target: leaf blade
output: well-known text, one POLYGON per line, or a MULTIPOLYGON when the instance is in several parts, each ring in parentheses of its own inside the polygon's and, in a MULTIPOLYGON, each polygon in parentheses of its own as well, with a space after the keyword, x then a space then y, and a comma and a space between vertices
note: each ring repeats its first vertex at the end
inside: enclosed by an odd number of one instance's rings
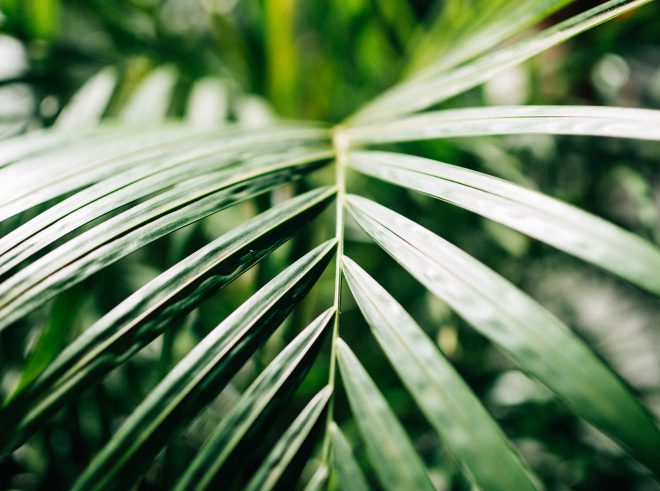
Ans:
POLYGON ((327 386, 317 393, 281 437, 264 461, 246 487, 246 491, 269 491, 273 489, 284 474, 287 466, 301 448, 314 426, 318 421, 332 393, 332 388, 327 386))
POLYGON ((149 459, 144 457, 155 455, 160 446, 183 421, 189 413, 200 411, 199 402, 215 393, 239 367, 245 359, 263 340, 264 332, 271 332, 288 314, 296 303, 306 294, 325 268, 335 252, 336 245, 334 241, 328 241, 309 252, 268 283, 223 321, 174 368, 143 401, 129 417, 74 484, 73 490, 118 488, 137 479, 139 471, 148 465, 149 459))
POLYGON ((503 433, 467 385, 406 311, 372 278, 350 258, 344 257, 342 263, 347 283, 378 342, 405 385, 422 410, 428 420, 442 438, 447 447, 464 471, 479 489, 500 490, 533 490, 538 489, 521 460, 503 433))
POLYGON ((421 192, 489 218, 591 263, 655 294, 660 296, 660 250, 651 243, 600 218, 548 196, 478 172, 444 163, 423 158, 385 152, 352 152, 350 156, 350 166, 364 174, 421 192))
POLYGON ((660 452, 660 431, 649 412, 587 347, 563 324, 534 301, 507 281, 459 249, 401 215, 363 198, 349 196, 348 208, 365 230, 398 262, 430 291, 445 301, 477 330, 497 345, 519 365, 551 389, 577 414, 617 440, 639 461, 656 473, 660 473, 656 459, 652 457, 660 452))
POLYGON ((408 437, 382 395, 354 354, 342 339, 337 340, 337 359, 340 371, 351 409, 365 442, 370 459, 384 488, 392 491, 404 489, 434 490, 425 468, 408 437))
POLYGON ((534 134, 575 135, 627 138, 656 141, 660 140, 660 111, 648 109, 596 106, 495 106, 491 107, 455 109, 428 112, 388 122, 347 129, 349 138, 356 143, 388 143, 441 138, 482 136, 489 135, 534 134))
MULTIPOLYGON (((248 388, 206 441, 175 486, 176 491, 191 489, 201 490, 210 488, 219 470, 247 432, 256 425, 257 419, 276 398, 281 397, 281 391, 287 385, 293 385, 286 390, 295 390, 306 370, 296 374, 296 367, 304 363, 303 367, 308 368, 314 360, 329 324, 335 315, 333 307, 313 320, 268 366, 248 388)), ((266 425, 267 421, 261 421, 259 425, 266 425)))
POLYGON ((332 422, 330 426, 330 432, 332 440, 332 445, 334 461, 334 467, 337 473, 340 489, 344 491, 369 491, 368 485, 363 473, 354 457, 351 447, 349 443, 336 423, 332 422))

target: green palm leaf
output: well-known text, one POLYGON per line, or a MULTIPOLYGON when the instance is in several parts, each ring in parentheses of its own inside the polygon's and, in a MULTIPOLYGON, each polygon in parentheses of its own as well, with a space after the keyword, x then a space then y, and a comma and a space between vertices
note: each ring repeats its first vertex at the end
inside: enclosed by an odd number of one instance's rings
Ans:
POLYGON ((352 410, 370 456, 371 461, 384 488, 390 490, 412 489, 423 490, 434 490, 424 466, 407 435, 378 389, 349 347, 339 338, 337 352, 339 368, 352 410))
POLYGON ((527 471, 499 428, 460 377, 404 309, 377 283, 362 269, 349 258, 344 257, 342 261, 348 285, 381 347, 432 425, 445 441, 449 449, 478 487, 491 490, 526 489, 537 489, 527 471))
POLYGON ((0 320, 0 330, 31 311, 64 289, 84 279, 93 273, 144 245, 197 220, 239 202, 297 178, 301 174, 317 169, 329 156, 328 152, 316 152, 283 163, 259 162, 242 166, 239 173, 233 170, 220 171, 191 179, 112 218, 73 239, 25 268, 0 285, 0 320))
MULTIPOLYGON (((315 217, 334 197, 333 191, 318 189, 292 199, 247 222, 217 239, 160 275, 135 293, 90 327, 72 343, 32 382, 21 388, 21 392, 0 410, 0 421, 7 426, 17 426, 11 447, 15 447, 53 412, 84 387, 123 362, 154 339, 168 327, 241 274, 292 235, 301 225, 315 217), (26 416, 27 408, 33 408, 26 416)), ((4 438, 0 438, 3 447, 7 443, 4 438)))
POLYGON ((287 394, 298 386, 302 377, 310 367, 319 351, 322 337, 335 312, 331 309, 322 314, 297 336, 260 375, 251 385, 209 438, 187 470, 178 482, 175 489, 180 490, 197 489, 201 490, 221 485, 222 479, 218 476, 218 472, 236 447, 250 430, 254 434, 258 428, 262 428, 270 423, 274 415, 273 406, 282 404, 287 394))
POLYGON ((172 434, 181 422, 200 410, 203 404, 226 383, 245 360, 263 341, 264 336, 274 330, 287 316, 299 300, 303 298, 322 272, 334 253, 335 243, 329 242, 318 247, 297 261, 261 289, 220 324, 181 361, 145 399, 126 421, 77 481, 73 489, 97 489, 116 488, 133 482, 149 461, 146 457, 157 453, 159 448, 172 434))
POLYGON ((349 443, 339 428, 335 423, 331 423, 330 430, 332 441, 333 456, 334 460, 333 462, 338 476, 339 487, 344 491, 368 491, 369 487, 361 470, 353 455, 353 453, 349 443))
MULTIPOLYGON (((464 487, 463 478, 483 491, 539 488, 547 475, 574 464, 552 435, 547 446, 535 434, 557 421, 554 403, 538 403, 543 415, 532 427, 516 428, 517 414, 488 403, 502 383, 501 368, 479 358, 485 372, 475 374, 470 363, 491 351, 489 341, 563 402, 561 416, 575 414, 619 443, 624 452, 659 477, 660 425, 629 387, 575 333, 524 292, 470 255, 404 216, 347 190, 363 192, 350 170, 451 203, 560 249, 645 290, 629 290, 636 296, 660 295, 660 251, 653 241, 652 185, 627 191, 638 206, 639 236, 540 192, 436 159, 446 151, 456 163, 465 151, 486 161, 486 168, 513 181, 536 187, 497 135, 537 134, 599 136, 597 154, 608 149, 608 138, 626 138, 639 155, 652 156, 660 136, 660 111, 637 108, 549 105, 453 108, 458 104, 436 106, 601 23, 624 15, 652 0, 609 0, 580 13, 576 2, 564 20, 529 35, 524 30, 573 2, 566 0, 449 0, 436 4, 437 18, 410 37, 420 10, 400 0, 366 11, 369 2, 329 2, 322 22, 349 30, 350 39, 330 33, 321 43, 307 16, 316 8, 268 0, 261 5, 204 8, 220 32, 216 44, 232 46, 226 59, 205 74, 208 40, 196 47, 194 60, 180 55, 191 52, 166 23, 169 9, 182 8, 180 29, 195 3, 169 2, 150 19, 151 6, 130 6, 98 27, 121 37, 135 7, 146 22, 139 59, 104 69, 80 88, 58 116, 48 113, 48 95, 38 109, 54 128, 0 140, 0 354, 15 352, 0 373, 0 429, 0 487, 22 488, 23 467, 48 451, 47 476, 62 462, 60 439, 85 449, 60 472, 67 480, 34 484, 99 490, 144 487, 187 489, 369 489, 370 483, 394 490, 464 487), (306 118, 325 113, 332 122, 364 93, 377 92, 397 77, 406 78, 336 126, 280 119, 260 96, 240 93, 238 80, 270 94, 274 108, 306 118), (450 313, 431 317, 439 328, 437 344, 423 331, 426 288, 487 339, 453 328, 450 313), (147 260, 128 258, 109 299, 85 303, 95 274, 142 248, 147 260), (372 240, 422 285, 404 281, 388 268, 373 274, 390 292, 368 274, 382 255, 372 240), (139 399, 121 400, 112 392, 115 374, 141 387, 123 391, 139 399), (375 339, 345 322, 361 312, 375 339), (529 433, 540 449, 530 452, 511 446, 529 433), (88 440, 65 432, 95 426, 103 427, 88 440), (166 34, 168 56, 150 57, 163 48, 155 40, 166 34), (417 405, 399 421, 401 399, 417 405), (238 206, 215 218, 211 215, 250 199, 254 207, 238 206), (246 62, 247 54, 269 67, 263 71, 246 62), (407 418, 413 415, 417 439, 411 441, 407 418), (453 352, 443 334, 458 331, 453 352), (390 366, 372 370, 382 353, 390 366), (163 121, 187 113, 188 123, 163 121), (388 152, 360 149, 386 143, 388 152), (475 353, 469 352, 471 339, 480 339, 475 353), (282 11, 289 17, 281 27, 276 20, 282 11), (336 61, 324 42, 342 54, 336 61), (347 301, 346 285, 358 307, 347 301), (389 376, 386 392, 377 388, 389 376), (157 250, 168 240, 167 255, 157 250), (70 341, 79 326, 89 326, 70 341), (314 84, 302 80, 313 72, 314 84), (253 28, 263 20, 265 32, 253 28)), ((9 1, 2 9, 10 29, 37 6, 9 1)), ((59 52, 41 39, 30 48, 30 57, 59 52)), ((631 79, 624 93, 639 90, 645 77, 631 79)), ((623 461, 600 451, 592 463, 623 461)), ((402 200, 411 217, 419 202, 402 200)), ((472 227, 458 223, 451 237, 472 227)), ((454 220, 452 214, 419 220, 454 220)), ((478 101, 479 94, 471 91, 464 100, 478 101)))
POLYGON ((412 156, 382 152, 353 152, 350 156, 350 166, 363 173, 419 191, 467 209, 508 226, 592 263, 656 294, 660 294, 660 276, 655 273, 660 270, 660 249, 643 239, 583 211, 541 194, 484 174, 444 163, 412 156))
POLYGON ((360 123, 377 121, 381 119, 391 119, 395 116, 425 109, 479 85, 487 81, 508 68, 517 65, 542 52, 604 22, 645 4, 653 0, 611 0, 568 19, 529 38, 521 41, 509 47, 505 47, 483 56, 446 74, 436 74, 428 79, 424 75, 395 87, 368 105, 354 116, 354 120, 360 123))
POLYGON ((449 243, 422 227, 400 215, 366 199, 352 196, 348 200, 349 209, 367 233, 373 237, 387 252, 433 293, 445 301, 477 330, 500 347, 522 368, 543 382, 569 405, 573 411, 622 443, 642 462, 658 472, 656 456, 660 450, 660 430, 645 408, 633 397, 627 389, 567 327, 530 298, 507 281, 449 243))
POLYGON ((326 387, 314 397, 298 416, 277 443, 247 485, 246 490, 251 491, 270 490, 274 488, 289 470, 289 465, 299 451, 303 450, 304 444, 313 428, 317 423, 332 391, 331 387, 326 387))

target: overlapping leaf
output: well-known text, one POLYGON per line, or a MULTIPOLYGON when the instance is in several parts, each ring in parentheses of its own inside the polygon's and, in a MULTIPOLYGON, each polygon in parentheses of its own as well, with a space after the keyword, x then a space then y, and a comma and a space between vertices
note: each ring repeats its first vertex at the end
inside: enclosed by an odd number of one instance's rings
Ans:
POLYGON ((298 302, 303 298, 316 281, 334 254, 335 242, 331 241, 319 246, 294 263, 263 287, 205 337, 150 393, 128 418, 76 482, 73 489, 80 490, 117 489, 131 484, 182 422, 201 410, 204 404, 215 395, 250 355, 284 319, 298 302))
POLYGON ((445 301, 477 330, 496 344, 522 368, 545 384, 567 403, 574 412, 626 446, 633 456, 655 472, 660 472, 656 457, 660 452, 660 430, 650 414, 607 367, 563 324, 534 301, 503 278, 451 244, 406 218, 382 206, 360 197, 349 196, 348 208, 366 232, 412 275, 432 292, 445 301))
POLYGON ((278 164, 257 162, 242 166, 238 169, 221 170, 190 179, 108 220, 71 240, 23 269, 0 285, 0 329, 5 328, 61 291, 135 250, 171 232, 229 206, 296 178, 320 167, 331 154, 327 152, 314 152, 305 156, 278 164))
POLYGON ((256 217, 217 239, 160 275, 143 287, 90 327, 61 353, 34 381, 23 388, 0 412, 0 424, 7 427, 15 427, 15 431, 4 433, 0 439, 2 446, 8 445, 7 439, 12 436, 10 447, 14 447, 42 423, 45 418, 87 385, 94 382, 150 342, 175 320, 179 321, 183 316, 246 270, 296 232, 300 226, 312 219, 330 203, 335 195, 333 190, 317 189, 292 199, 256 217))
POLYGON ((497 490, 537 490, 530 476, 504 435, 462 379, 410 316, 385 290, 351 259, 344 257, 342 263, 348 285, 382 349, 431 424, 442 438, 467 475, 471 477, 480 489, 497 490))
POLYGON ((269 365, 244 393, 241 398, 223 420, 204 445, 177 484, 175 490, 182 491, 191 489, 200 490, 221 486, 222 478, 216 475, 233 451, 246 435, 248 431, 255 432, 257 428, 267 426, 272 418, 270 408, 274 403, 281 405, 286 398, 286 393, 296 388, 301 378, 313 362, 320 347, 320 343, 334 314, 334 310, 330 309, 318 317, 290 343, 269 365))
POLYGON ((337 348, 337 357, 342 379, 352 411, 364 440, 372 463, 383 487, 388 490, 395 491, 406 489, 425 490, 434 490, 424 465, 407 435, 387 403, 385 399, 349 347, 339 338, 337 348))

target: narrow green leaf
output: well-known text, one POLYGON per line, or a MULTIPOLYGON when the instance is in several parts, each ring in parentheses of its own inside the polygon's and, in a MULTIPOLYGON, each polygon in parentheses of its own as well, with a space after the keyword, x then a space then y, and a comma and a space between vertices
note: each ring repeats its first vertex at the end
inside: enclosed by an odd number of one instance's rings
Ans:
POLYGON ((448 242, 399 214, 363 198, 352 196, 347 198, 348 208, 367 233, 412 275, 433 293, 445 301, 477 330, 501 348, 523 369, 549 387, 578 415, 623 444, 633 456, 657 474, 660 470, 656 456, 660 454, 660 431, 652 416, 613 373, 563 324, 532 299, 503 278, 448 242))
POLYGON ((114 91, 117 81, 117 74, 115 68, 104 68, 88 80, 74 95, 58 116, 55 122, 55 127, 59 130, 77 130, 98 124, 106 109, 109 101, 114 91))
POLYGON ((339 488, 343 491, 369 491, 369 487, 365 478, 358 464, 355 459, 350 445, 337 425, 333 421, 330 426, 330 431, 332 440, 333 458, 333 464, 338 476, 339 488))
POLYGON ((532 490, 537 489, 530 475, 500 429, 459 375, 407 312, 374 280, 351 259, 344 257, 342 263, 347 283, 381 347, 406 386, 465 473, 479 489, 498 490, 532 490))
POLYGON ((328 477, 328 470, 327 465, 321 464, 307 484, 304 489, 304 491, 322 491, 325 487, 328 477))
POLYGON ((71 133, 64 134, 47 130, 36 130, 25 134, 19 135, 0 141, 0 176, 2 176, 2 169, 16 162, 48 151, 53 147, 64 147, 81 138, 88 138, 95 133, 101 131, 96 128, 82 129, 75 134, 71 133))
POLYGON ((358 171, 392 183, 422 192, 469 210, 501 223, 596 265, 631 282, 660 296, 660 249, 647 241, 595 216, 542 194, 478 172, 444 163, 418 157, 382 152, 352 152, 350 156, 350 165, 358 171))
POLYGON ((329 309, 318 317, 306 328, 279 354, 250 386, 229 413, 225 417, 201 449, 176 485, 174 490, 202 490, 212 488, 224 487, 218 472, 231 454, 249 431, 256 431, 255 427, 267 426, 275 414, 268 408, 279 401, 296 388, 315 359, 328 326, 335 314, 334 309, 329 309))
POLYGON ((293 422, 278 441, 250 481, 245 487, 246 491, 269 491, 275 488, 278 482, 287 471, 287 467, 301 448, 321 415, 332 393, 332 388, 328 386, 318 392, 293 422))
POLYGON ((178 124, 136 129, 132 128, 109 128, 99 132, 88 138, 82 138, 69 145, 16 162, 0 170, 0 221, 39 204, 106 179, 110 179, 128 172, 132 175, 139 170, 135 166, 141 166, 142 175, 147 170, 157 171, 162 167, 170 167, 175 163, 202 157, 217 156, 228 151, 235 151, 239 148, 250 148, 254 145, 287 141, 291 147, 302 142, 328 142, 327 130, 315 128, 277 126, 261 129, 256 136, 254 130, 235 125, 229 125, 211 130, 178 124))
POLYGON ((365 442, 370 459, 384 488, 392 491, 407 490, 434 490, 424 465, 407 435, 381 393, 350 349, 340 338, 337 345, 337 357, 340 371, 352 412, 365 442))
POLYGON ((213 137, 213 132, 176 125, 169 125, 156 128, 134 129, 112 127, 97 131, 90 135, 71 140, 68 133, 52 132, 64 141, 48 149, 12 163, 0 169, 0 221, 44 202, 111 176, 123 170, 129 169, 144 158, 158 158, 192 140, 199 142, 213 137))
POLYGON ((14 393, 15 394, 21 391, 29 384, 52 362, 68 343, 76 326, 75 321, 86 299, 84 282, 64 292, 55 299, 52 305, 46 326, 41 332, 35 345, 26 359, 20 381, 14 393))
POLYGON ((234 169, 223 170, 190 179, 108 220, 67 242, 23 269, 0 285, 0 330, 33 310, 61 291, 143 246, 173 231, 236 203, 293 180, 322 166, 330 156, 330 152, 322 152, 274 165, 265 165, 259 162, 234 169))
POLYGON ((553 12, 575 0, 529 0, 522 2, 515 0, 489 0, 485 2, 479 2, 470 8, 462 3, 456 6, 456 10, 462 14, 463 23, 458 26, 458 32, 447 35, 447 27, 451 26, 453 19, 440 23, 428 39, 421 42, 419 55, 415 55, 413 68, 421 68, 421 71, 415 74, 415 78, 429 78, 437 75, 493 48, 506 39, 518 33, 535 22, 545 18, 553 12), (435 39, 441 35, 445 41, 445 50, 438 52, 434 49, 435 39))
POLYGON ((492 135, 521 134, 543 134, 586 135, 610 137, 632 138, 646 140, 660 140, 660 110, 632 108, 588 106, 493 106, 495 107, 469 108, 429 112, 394 121, 348 129, 348 135, 351 140, 358 143, 384 143, 441 138, 492 135))
POLYGON ((265 142, 259 139, 240 144, 203 146, 185 154, 178 153, 172 157, 162 158, 155 162, 151 159, 126 171, 113 176, 75 194, 69 198, 53 206, 0 239, 0 275, 6 273, 26 259, 67 234, 117 209, 158 192, 166 191, 176 184, 234 166, 242 165, 247 166, 273 164, 324 151, 323 147, 298 144, 291 148, 292 142, 265 142))
POLYGON ((334 190, 317 189, 287 201, 250 220, 212 242, 148 283, 90 327, 64 350, 38 377, 0 410, 0 426, 17 428, 11 434, 3 433, 0 437, 0 448, 7 446, 14 448, 39 427, 47 417, 87 386, 100 380, 102 375, 119 365, 155 338, 173 322, 177 321, 281 244, 322 211, 334 198, 334 190))
POLYGON ((268 283, 229 316, 212 331, 160 382, 131 414, 72 487, 76 490, 125 489, 137 480, 141 471, 148 467, 151 459, 182 423, 194 416, 211 400, 248 357, 284 319, 314 284, 334 254, 336 245, 333 240, 319 246, 304 256, 268 283))
POLYGON ((486 82, 498 74, 529 59, 534 56, 589 29, 647 3, 652 0, 611 0, 572 17, 527 39, 510 46, 486 54, 476 60, 444 74, 427 78, 423 76, 397 86, 376 99, 355 115, 352 120, 361 123, 377 121, 383 119, 392 119, 396 116, 425 109, 486 82))

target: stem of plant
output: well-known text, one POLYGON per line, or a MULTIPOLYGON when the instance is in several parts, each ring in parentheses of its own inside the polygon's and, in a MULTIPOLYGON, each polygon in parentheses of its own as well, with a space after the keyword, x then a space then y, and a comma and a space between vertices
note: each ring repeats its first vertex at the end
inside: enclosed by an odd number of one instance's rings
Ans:
POLYGON ((330 428, 333 418, 334 401, 335 397, 334 393, 336 377, 336 342, 339 336, 339 321, 341 306, 341 293, 342 277, 341 264, 344 246, 344 204, 346 192, 345 171, 347 163, 349 143, 347 135, 342 131, 341 127, 337 127, 333 134, 333 145, 336 152, 335 171, 335 178, 337 187, 336 208, 336 226, 335 237, 337 241, 337 253, 335 265, 335 278, 334 301, 335 316, 334 321, 331 341, 328 385, 333 388, 333 394, 328 404, 326 424, 322 453, 322 461, 329 464, 330 438, 330 428))

